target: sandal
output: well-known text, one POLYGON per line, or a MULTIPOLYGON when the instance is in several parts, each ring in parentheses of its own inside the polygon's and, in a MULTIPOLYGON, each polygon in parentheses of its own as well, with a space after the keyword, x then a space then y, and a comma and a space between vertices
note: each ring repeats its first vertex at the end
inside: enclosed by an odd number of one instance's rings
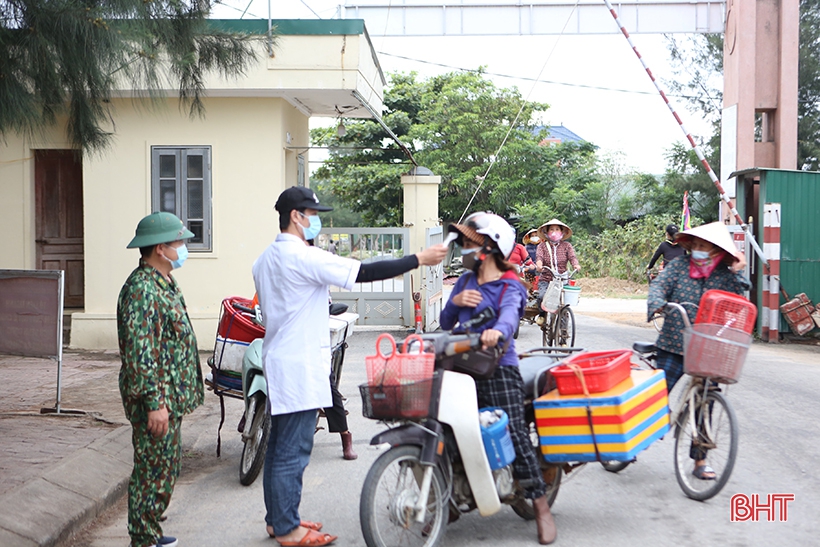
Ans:
POLYGON ((281 547, 291 547, 312 546, 319 547, 331 544, 337 539, 337 537, 329 534, 322 534, 314 530, 309 529, 307 534, 299 541, 281 541, 277 540, 281 547))
MULTIPOLYGON (((309 521, 300 521, 300 526, 305 528, 319 532, 322 528, 322 523, 309 521)), ((276 537, 271 526, 266 527, 268 533, 271 538, 276 537)))
POLYGON ((714 470, 710 466, 706 465, 700 465, 695 468, 692 474, 699 480, 716 480, 716 474, 714 470))

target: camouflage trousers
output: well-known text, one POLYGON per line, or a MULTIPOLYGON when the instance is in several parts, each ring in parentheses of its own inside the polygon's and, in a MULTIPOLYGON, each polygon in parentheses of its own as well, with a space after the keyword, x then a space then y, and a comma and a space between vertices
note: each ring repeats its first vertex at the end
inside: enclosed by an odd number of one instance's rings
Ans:
POLYGON ((143 547, 156 545, 158 539, 163 535, 159 520, 169 503, 180 468, 180 438, 181 418, 169 417, 168 433, 163 438, 156 438, 147 431, 147 422, 132 422, 132 441, 134 453, 134 465, 128 487, 128 529, 132 547, 143 547))

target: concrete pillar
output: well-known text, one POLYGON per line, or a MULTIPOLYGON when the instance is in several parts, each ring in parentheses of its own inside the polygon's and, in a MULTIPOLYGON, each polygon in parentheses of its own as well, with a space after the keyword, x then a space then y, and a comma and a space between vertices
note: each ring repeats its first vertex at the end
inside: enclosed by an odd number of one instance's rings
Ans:
POLYGON ((781 203, 765 203, 764 208, 764 214, 763 225, 764 229, 763 244, 763 250, 769 265, 769 270, 764 272, 762 287, 761 324, 760 337, 770 343, 777 343, 779 339, 780 313, 780 260, 781 256, 780 247, 781 209, 781 203))
MULTIPOLYGON (((404 204, 403 213, 403 226, 409 229, 409 253, 415 253, 426 248, 426 229, 440 225, 438 201, 441 176, 435 176, 429 169, 422 167, 414 167, 411 171, 401 176, 403 191, 404 204)), ((414 290, 421 293, 422 318, 426 315, 427 296, 425 289, 425 282, 426 266, 411 272, 414 290)))
MULTIPOLYGON (((728 0, 724 39, 724 86, 721 146, 721 181, 730 198, 736 197, 736 181, 728 178, 732 172, 757 167, 797 169, 797 101, 799 33, 799 0, 728 0)), ((725 205, 721 202, 721 219, 731 216, 725 205)))

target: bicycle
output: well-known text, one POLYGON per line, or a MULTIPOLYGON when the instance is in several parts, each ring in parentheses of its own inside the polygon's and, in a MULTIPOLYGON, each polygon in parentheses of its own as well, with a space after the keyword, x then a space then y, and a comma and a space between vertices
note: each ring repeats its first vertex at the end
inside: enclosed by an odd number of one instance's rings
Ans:
MULTIPOLYGON (((664 310, 667 314, 674 310, 681 314, 684 321, 684 368, 686 373, 670 394, 670 425, 674 432, 675 444, 674 459, 677 482, 685 494, 692 499, 702 501, 712 498, 721 491, 731 476, 737 455, 739 429, 735 413, 718 384, 736 383, 751 341, 751 335, 725 325, 704 324, 693 327, 683 306, 676 303, 667 303, 664 310), (695 474, 694 459, 702 460, 714 471, 715 477, 711 479, 698 478, 695 474)), ((635 342, 633 349, 641 361, 653 369, 657 369, 657 348, 651 343, 635 342)), ((618 472, 633 462, 608 462, 603 466, 610 472, 618 472)), ((693 303, 683 303, 696 308, 693 303)))
MULTIPOLYGON (((653 325, 657 332, 661 332, 663 326, 664 314, 661 312, 655 311, 651 318, 653 325)), ((647 269, 646 274, 648 285, 651 285, 652 281, 657 278, 660 272, 658 269, 647 269)))
POLYGON ((564 286, 578 270, 569 271, 559 274, 555 269, 545 266, 543 267, 552 272, 553 278, 539 304, 540 312, 535 321, 540 327, 542 331, 542 346, 547 347, 573 347, 575 342, 575 323, 574 314, 569 304, 564 302, 564 286))

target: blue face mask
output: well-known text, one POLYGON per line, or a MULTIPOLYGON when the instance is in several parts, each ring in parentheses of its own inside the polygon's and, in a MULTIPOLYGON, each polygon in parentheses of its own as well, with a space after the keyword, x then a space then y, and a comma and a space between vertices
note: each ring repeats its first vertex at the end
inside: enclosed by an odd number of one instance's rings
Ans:
POLYGON ((705 251, 693 250, 691 253, 692 258, 696 260, 702 260, 700 261, 706 260, 710 258, 710 253, 709 251, 705 251))
POLYGON ((462 256, 464 256, 475 252, 479 249, 475 248, 473 248, 469 249, 461 248, 460 251, 462 256))
POLYGON ((304 236, 305 240, 313 239, 318 236, 320 232, 322 227, 321 220, 317 215, 313 215, 309 216, 304 214, 305 213, 300 213, 301 215, 309 220, 310 225, 306 228, 299 224, 304 236))
POLYGON ((166 258, 172 265, 173 269, 180 269, 188 257, 188 251, 187 247, 184 243, 182 246, 175 248, 175 249, 179 257, 175 260, 171 260, 166 258))

